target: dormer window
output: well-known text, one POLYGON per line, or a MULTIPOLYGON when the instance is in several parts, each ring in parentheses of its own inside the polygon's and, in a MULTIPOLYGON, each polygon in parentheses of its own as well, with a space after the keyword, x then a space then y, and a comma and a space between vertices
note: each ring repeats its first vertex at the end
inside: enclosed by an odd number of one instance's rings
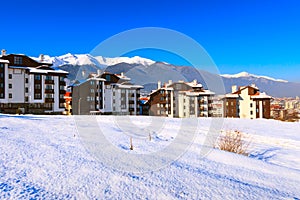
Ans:
POLYGON ((17 65, 21 65, 22 63, 22 57, 18 56, 15 56, 14 59, 14 63, 17 65))

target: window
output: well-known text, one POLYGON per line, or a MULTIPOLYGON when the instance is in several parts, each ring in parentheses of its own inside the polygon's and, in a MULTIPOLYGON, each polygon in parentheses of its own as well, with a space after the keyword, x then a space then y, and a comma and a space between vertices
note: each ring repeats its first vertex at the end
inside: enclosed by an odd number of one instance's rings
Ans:
POLYGON ((110 82, 111 80, 111 76, 110 75, 106 75, 105 77, 106 81, 110 82))
POLYGON ((64 77, 60 76, 59 79, 60 81, 64 81, 64 77))
POLYGON ((64 104, 65 103, 59 103, 59 107, 61 108, 65 107, 64 104))
POLYGON ((0 66, 0 68, 4 68, 4 64, 1 63, 0 66))
POLYGON ((2 73, 0 73, 0 78, 3 78, 4 76, 4 74, 2 73))
POLYGON ((9 98, 12 98, 12 93, 9 93, 9 98))
POLYGON ((25 102, 28 102, 28 98, 29 100, 28 96, 25 96, 25 102))
POLYGON ((12 84, 9 84, 9 89, 13 88, 12 87, 12 84))
POLYGON ((36 89, 41 89, 41 85, 39 84, 35 84, 34 87, 36 89))
POLYGON ((251 102, 250 105, 251 109, 253 106, 253 104, 251 102))
POLYGON ((52 77, 52 76, 47 75, 45 79, 46 80, 53 80, 52 77))
POLYGON ((41 75, 37 74, 39 75, 34 75, 34 79, 37 80, 41 80, 41 75))
POLYGON ((22 64, 22 57, 18 56, 15 56, 14 59, 14 63, 18 65, 22 64))
POLYGON ((25 83, 28 83, 28 78, 25 78, 25 83))
POLYGON ((9 74, 9 79, 12 79, 12 74, 9 74))
POLYGON ((250 111, 250 115, 253 115, 253 111, 250 111))
POLYGON ((60 85, 59 89, 61 90, 65 90, 65 86, 61 85, 60 85))
POLYGON ((90 81, 90 85, 94 85, 94 81, 90 81))
POLYGON ((35 93, 34 96, 35 99, 41 99, 41 94, 39 93, 35 93))
POLYGON ((93 93, 95 92, 94 89, 91 89, 90 92, 93 93))
POLYGON ((4 93, 0 93, 0 98, 4 98, 4 93))
POLYGON ((60 99, 64 99, 64 94, 60 94, 59 97, 60 99))
POLYGON ((4 87, 3 83, 0 83, 0 88, 3 88, 4 87))
POLYGON ((233 106, 233 102, 231 102, 231 106, 233 106))

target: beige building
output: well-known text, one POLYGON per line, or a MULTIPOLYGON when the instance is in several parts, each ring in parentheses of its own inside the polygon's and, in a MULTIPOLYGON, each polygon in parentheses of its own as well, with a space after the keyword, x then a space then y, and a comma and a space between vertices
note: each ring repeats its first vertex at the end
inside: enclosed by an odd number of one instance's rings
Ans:
POLYGON ((225 117, 229 117, 246 118, 250 119, 263 118, 270 118, 270 101, 272 97, 268 95, 265 93, 260 92, 259 89, 254 85, 250 85, 252 86, 244 86, 237 88, 237 86, 232 86, 232 93, 226 94, 225 98, 224 99, 225 117))
POLYGON ((212 117, 212 98, 214 93, 209 90, 205 90, 202 85, 198 83, 195 79, 193 82, 186 82, 182 81, 174 82, 170 81, 162 86, 160 82, 158 84, 158 89, 154 91, 150 94, 149 104, 150 108, 149 113, 150 115, 159 116, 163 116, 183 118, 194 117, 212 117))

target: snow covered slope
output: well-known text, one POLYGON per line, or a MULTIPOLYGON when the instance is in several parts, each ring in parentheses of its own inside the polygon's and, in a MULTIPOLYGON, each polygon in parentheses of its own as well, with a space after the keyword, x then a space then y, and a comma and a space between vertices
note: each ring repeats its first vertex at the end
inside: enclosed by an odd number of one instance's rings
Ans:
MULTIPOLYGON (((60 116, 30 116, 0 115, 0 199, 300 199, 300 157, 300 123, 286 123, 270 120, 225 119, 223 127, 224 130, 239 130, 247 133, 253 142, 251 146, 252 152, 251 156, 247 157, 214 149, 204 157, 199 155, 212 119, 198 119, 199 130, 192 146, 178 159, 158 170, 142 173, 136 173, 121 171, 107 165, 88 151, 77 132, 74 117, 60 116)), ((143 155, 163 148, 170 144, 179 134, 177 124, 181 124, 181 119, 172 119, 158 118, 171 125, 153 135, 151 141, 133 139, 134 151, 129 151, 129 136, 116 125, 114 116, 98 116, 94 119, 103 129, 107 138, 116 148, 125 153, 143 155)), ((130 117, 131 121, 140 127, 147 127, 148 123, 149 118, 139 117, 130 117)), ((182 133, 192 134, 187 127, 182 133)), ((109 154, 104 156, 111 158, 109 154)))

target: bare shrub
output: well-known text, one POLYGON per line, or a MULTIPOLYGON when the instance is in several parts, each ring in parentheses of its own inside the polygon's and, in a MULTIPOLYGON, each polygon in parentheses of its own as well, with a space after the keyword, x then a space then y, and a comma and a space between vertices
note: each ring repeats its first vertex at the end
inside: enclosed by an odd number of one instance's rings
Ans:
POLYGON ((225 133, 223 132, 217 139, 214 147, 219 149, 222 150, 239 154, 247 156, 249 156, 250 152, 249 154, 248 149, 250 142, 245 140, 245 136, 239 131, 226 131, 225 133))

